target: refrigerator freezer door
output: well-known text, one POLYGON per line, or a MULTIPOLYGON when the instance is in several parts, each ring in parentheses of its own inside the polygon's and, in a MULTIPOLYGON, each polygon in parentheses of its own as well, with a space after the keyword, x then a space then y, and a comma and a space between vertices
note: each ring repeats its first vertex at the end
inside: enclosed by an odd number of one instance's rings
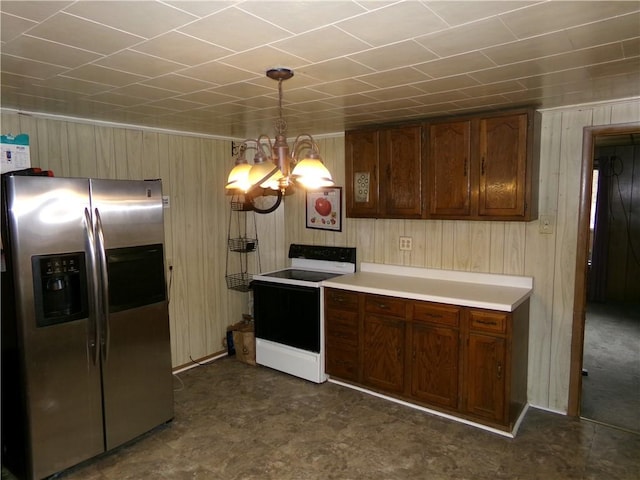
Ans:
MULTIPOLYGON (((100 367, 95 362, 90 343, 94 341, 88 318, 74 318, 63 322, 59 317, 55 323, 37 325, 34 274, 42 256, 51 256, 53 268, 68 268, 61 262, 57 267, 54 260, 84 256, 85 263, 89 265, 85 208, 89 208, 89 184, 87 180, 58 178, 16 176, 7 179, 7 206, 16 298, 16 321, 18 341, 22 347, 20 358, 27 401, 25 412, 27 434, 31 447, 31 454, 27 459, 27 468, 33 478, 42 478, 69 467, 104 451, 100 374, 100 367)), ((41 288, 55 291, 65 285, 65 279, 50 279, 41 288)), ((59 315, 64 315, 64 309, 60 309, 59 315)), ((52 297, 55 303, 61 299, 52 297)))
POLYGON ((164 238, 164 232, 161 181, 154 181, 91 179, 91 190, 93 213, 97 208, 104 228, 104 239, 107 249, 162 243, 164 238))
POLYGON ((173 381, 172 376, 168 310, 164 277, 164 257, 162 249, 164 235, 161 185, 159 181, 124 181, 92 180, 92 211, 98 211, 104 242, 109 298, 106 306, 105 344, 103 350, 103 388, 106 442, 107 450, 116 447, 173 418, 173 381), (131 302, 127 297, 127 292, 138 292, 131 302), (163 279, 158 284, 158 275, 163 279))

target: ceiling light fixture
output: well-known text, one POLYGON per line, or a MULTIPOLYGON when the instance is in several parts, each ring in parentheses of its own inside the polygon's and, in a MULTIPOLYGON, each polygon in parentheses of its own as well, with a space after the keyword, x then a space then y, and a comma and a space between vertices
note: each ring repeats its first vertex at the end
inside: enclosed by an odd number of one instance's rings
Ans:
POLYGON ((276 135, 273 141, 266 135, 260 134, 257 139, 246 139, 238 146, 234 169, 230 172, 225 188, 233 194, 245 194, 245 201, 251 202, 251 209, 259 213, 269 213, 278 208, 284 195, 292 191, 294 185, 300 185, 305 188, 312 189, 334 185, 330 172, 324 165, 319 153, 318 145, 310 134, 305 133, 298 135, 290 150, 287 141, 287 125, 282 113, 282 82, 294 76, 293 70, 286 68, 274 68, 266 71, 266 76, 278 82, 279 116, 274 123, 276 135), (265 196, 276 197, 271 206, 265 209, 258 206, 256 199, 265 196), (252 165, 248 162, 245 155, 250 148, 256 151, 252 165))

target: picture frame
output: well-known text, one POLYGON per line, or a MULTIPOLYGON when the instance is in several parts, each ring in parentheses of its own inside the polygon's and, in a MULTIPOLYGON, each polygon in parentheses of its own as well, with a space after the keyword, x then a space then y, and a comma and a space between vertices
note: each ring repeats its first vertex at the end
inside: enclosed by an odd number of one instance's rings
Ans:
POLYGON ((324 187, 319 189, 306 191, 306 228, 342 232, 342 187, 324 187))

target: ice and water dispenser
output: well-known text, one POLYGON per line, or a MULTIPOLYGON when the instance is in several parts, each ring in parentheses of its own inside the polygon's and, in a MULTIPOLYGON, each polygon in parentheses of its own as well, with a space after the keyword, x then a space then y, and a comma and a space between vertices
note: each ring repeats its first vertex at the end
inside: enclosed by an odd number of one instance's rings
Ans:
POLYGON ((88 317, 87 286, 84 252, 63 254, 36 256, 32 257, 36 314, 36 324, 38 328, 88 317))

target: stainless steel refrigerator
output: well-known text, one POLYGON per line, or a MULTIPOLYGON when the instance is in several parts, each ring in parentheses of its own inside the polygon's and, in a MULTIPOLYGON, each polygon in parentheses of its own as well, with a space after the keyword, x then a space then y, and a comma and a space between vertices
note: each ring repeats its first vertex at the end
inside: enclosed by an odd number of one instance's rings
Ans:
POLYGON ((163 247, 163 209, 161 181, 135 181, 4 175, 2 189, 2 462, 20 478, 41 479, 123 444, 173 418, 173 387, 163 247))

